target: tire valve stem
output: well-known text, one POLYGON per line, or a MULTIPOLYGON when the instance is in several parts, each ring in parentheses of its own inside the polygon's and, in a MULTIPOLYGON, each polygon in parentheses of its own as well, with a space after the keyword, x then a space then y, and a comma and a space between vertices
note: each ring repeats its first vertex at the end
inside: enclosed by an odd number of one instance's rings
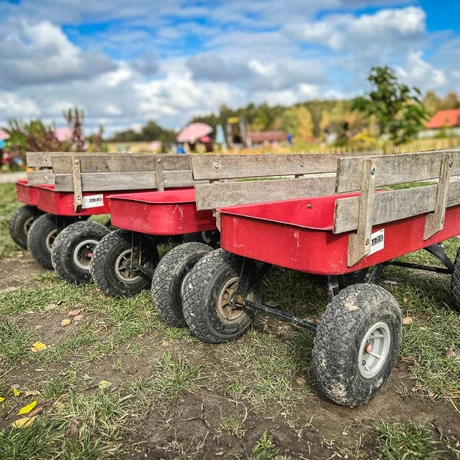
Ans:
POLYGON ((366 364, 366 360, 363 360, 362 363, 363 366, 367 365, 366 364))

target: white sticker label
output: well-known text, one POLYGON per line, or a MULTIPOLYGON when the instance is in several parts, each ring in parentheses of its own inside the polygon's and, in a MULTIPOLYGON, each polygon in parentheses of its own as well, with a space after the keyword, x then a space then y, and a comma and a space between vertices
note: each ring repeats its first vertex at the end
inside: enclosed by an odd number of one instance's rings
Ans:
POLYGON ((103 194, 100 194, 96 195, 84 196, 82 200, 82 209, 86 209, 91 208, 100 207, 104 205, 104 201, 103 194))
POLYGON ((372 254, 381 250, 384 249, 384 229, 383 229, 371 234, 371 245, 370 254, 372 254))

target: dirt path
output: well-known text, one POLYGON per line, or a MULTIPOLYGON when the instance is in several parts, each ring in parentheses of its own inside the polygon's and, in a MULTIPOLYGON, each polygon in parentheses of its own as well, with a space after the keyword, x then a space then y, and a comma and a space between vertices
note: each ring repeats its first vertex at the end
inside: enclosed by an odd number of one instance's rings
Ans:
POLYGON ((26 280, 28 280, 31 275, 44 272, 45 270, 36 264, 35 262, 27 251, 16 251, 7 258, 0 260, 0 293, 17 289, 23 286, 26 280))
MULTIPOLYGON (((304 459, 361 458, 376 458, 376 446, 379 440, 374 423, 415 421, 432 427, 433 431, 453 439, 460 439, 460 414, 449 401, 435 401, 420 395, 416 382, 410 377, 405 360, 399 361, 390 380, 379 394, 367 405, 353 409, 338 406, 325 399, 314 386, 312 396, 286 413, 276 404, 262 412, 253 411, 246 402, 237 401, 226 393, 225 377, 232 365, 222 359, 222 347, 186 340, 176 340, 172 346, 175 353, 181 353, 196 365, 205 364, 223 383, 210 382, 196 391, 182 391, 178 398, 155 402, 150 409, 135 421, 135 426, 124 436, 123 445, 133 447, 126 459, 189 458, 276 458, 255 456, 253 449, 267 431, 272 434, 276 452, 283 458, 304 459), (222 428, 222 422, 233 418, 243 421, 243 428, 236 434, 222 428)), ((135 338, 112 353, 91 362, 77 378, 83 380, 83 374, 91 376, 93 382, 104 380, 111 382, 115 390, 147 376, 151 370, 146 364, 166 352, 149 334, 135 338), (140 351, 135 357, 126 351, 135 347, 140 351)), ((18 251, 0 262, 0 293, 17 289, 33 282, 31 275, 45 271, 37 266, 26 252, 18 251)), ((49 345, 72 335, 79 326, 60 327, 62 312, 50 311, 29 313, 20 322, 25 329, 43 331, 41 338, 49 345)), ((9 384, 14 383, 27 388, 27 383, 39 379, 43 370, 33 365, 15 369, 9 376, 9 384)), ((267 331, 265 320, 260 320, 255 324, 256 334, 274 334, 285 340, 286 326, 271 318, 267 331)), ((48 367, 46 377, 57 374, 67 366, 67 362, 48 367)), ((6 427, 15 419, 12 412, 0 424, 6 427)), ((243 346, 250 340, 244 337, 236 343, 243 346)), ((292 387, 296 388, 298 376, 292 376, 292 387)), ((307 381, 312 377, 305 375, 307 381)), ((292 335, 291 329, 286 336, 292 335)))

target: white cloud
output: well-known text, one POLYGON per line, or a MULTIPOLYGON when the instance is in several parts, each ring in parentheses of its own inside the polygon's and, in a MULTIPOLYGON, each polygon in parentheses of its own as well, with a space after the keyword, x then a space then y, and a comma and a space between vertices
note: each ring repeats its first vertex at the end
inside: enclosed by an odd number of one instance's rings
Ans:
POLYGON ((397 69, 398 74, 406 81, 412 85, 415 85, 424 90, 437 89, 446 85, 447 81, 446 75, 442 70, 434 68, 434 67, 422 59, 422 52, 411 52, 408 56, 405 68, 399 67, 397 69))
POLYGON ((0 113, 4 113, 10 118, 24 118, 35 117, 40 115, 40 110, 37 104, 34 100, 30 98, 22 97, 16 94, 8 92, 0 91, 0 113))
POLYGON ((105 56, 95 51, 84 52, 70 42, 61 29, 48 21, 36 22, 21 19, 0 25, 0 31, 4 34, 0 46, 0 58, 2 62, 2 73, 0 77, 0 86, 10 88, 21 85, 66 81, 77 79, 89 79, 94 75, 114 69, 116 65, 105 56))
POLYGON ((330 48, 334 51, 348 49, 355 47, 369 48, 393 46, 401 41, 416 42, 425 37, 425 29, 426 13, 420 8, 411 6, 401 9, 394 9, 380 10, 373 14, 366 14, 356 17, 350 14, 334 15, 327 16, 320 21, 288 25, 284 29, 287 35, 304 42, 321 44, 330 48))

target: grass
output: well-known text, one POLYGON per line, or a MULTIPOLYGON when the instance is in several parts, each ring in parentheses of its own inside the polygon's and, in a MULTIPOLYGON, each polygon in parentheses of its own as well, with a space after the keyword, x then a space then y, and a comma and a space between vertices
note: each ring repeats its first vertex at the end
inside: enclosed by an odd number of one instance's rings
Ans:
MULTIPOLYGON (((234 458, 250 458, 259 460, 289 458, 281 455, 290 440, 297 442, 296 432, 303 428, 319 447, 341 458, 459 458, 460 445, 447 434, 438 435, 431 426, 412 422, 378 421, 367 436, 358 432, 348 445, 340 440, 341 430, 334 439, 321 439, 321 416, 311 411, 317 406, 310 359, 314 335, 262 315, 257 318, 254 328, 237 342, 216 346, 204 344, 189 336, 188 329, 169 328, 154 310, 148 292, 131 299, 112 299, 102 296, 94 286, 75 287, 59 280, 53 272, 30 276, 22 288, 0 294, 0 395, 7 398, 0 406, 0 459, 38 459, 47 458, 80 459, 126 458, 143 449, 150 436, 159 436, 162 449, 181 458, 204 458, 203 446, 218 442, 225 446, 233 442, 234 458), (33 399, 44 408, 31 427, 19 430, 10 428, 18 409, 33 399), (84 318, 64 329, 59 324, 74 309, 80 309, 84 318), (205 423, 212 400, 222 402, 217 418, 205 423), (268 421, 276 421, 276 427, 289 426, 289 434, 278 435, 275 429, 267 430, 268 421), (197 420, 208 434, 195 439, 193 423, 197 420), (49 348, 37 353, 30 351, 34 341, 43 341, 49 348), (11 393, 12 384, 19 384, 22 394, 16 400, 11 393), (25 396, 25 389, 41 391, 37 396, 25 396), (101 379, 111 382, 106 389, 98 388, 101 379), (146 435, 142 431, 150 422, 153 430, 146 435), (189 420, 181 432, 180 420, 189 420), (254 439, 254 428, 260 429, 254 439)), ((387 267, 381 282, 397 299, 405 316, 413 321, 404 327, 401 357, 415 386, 406 392, 413 398, 421 396, 460 408, 460 316, 451 310, 450 277, 425 274, 397 267, 387 267)), ((322 279, 274 267, 264 281, 265 301, 301 318, 318 319, 327 304, 326 290, 322 279)), ((14 202, 14 186, 0 186, 0 260, 19 250, 8 237, 7 218, 18 204, 14 202)), ((409 262, 438 264, 437 260, 423 250, 403 257, 409 262)), ((456 238, 445 243, 447 253, 453 258, 460 242, 456 238)))
POLYGON ((375 427, 379 435, 377 449, 382 458, 390 460, 413 460, 417 459, 430 460, 445 458, 460 458, 460 451, 453 445, 451 440, 447 439, 436 437, 432 429, 419 423, 411 422, 405 423, 378 423, 375 427))
POLYGON ((23 205, 16 200, 16 192, 14 184, 0 185, 0 260, 5 258, 19 250, 18 246, 10 239, 8 227, 10 217, 16 209, 23 205))

